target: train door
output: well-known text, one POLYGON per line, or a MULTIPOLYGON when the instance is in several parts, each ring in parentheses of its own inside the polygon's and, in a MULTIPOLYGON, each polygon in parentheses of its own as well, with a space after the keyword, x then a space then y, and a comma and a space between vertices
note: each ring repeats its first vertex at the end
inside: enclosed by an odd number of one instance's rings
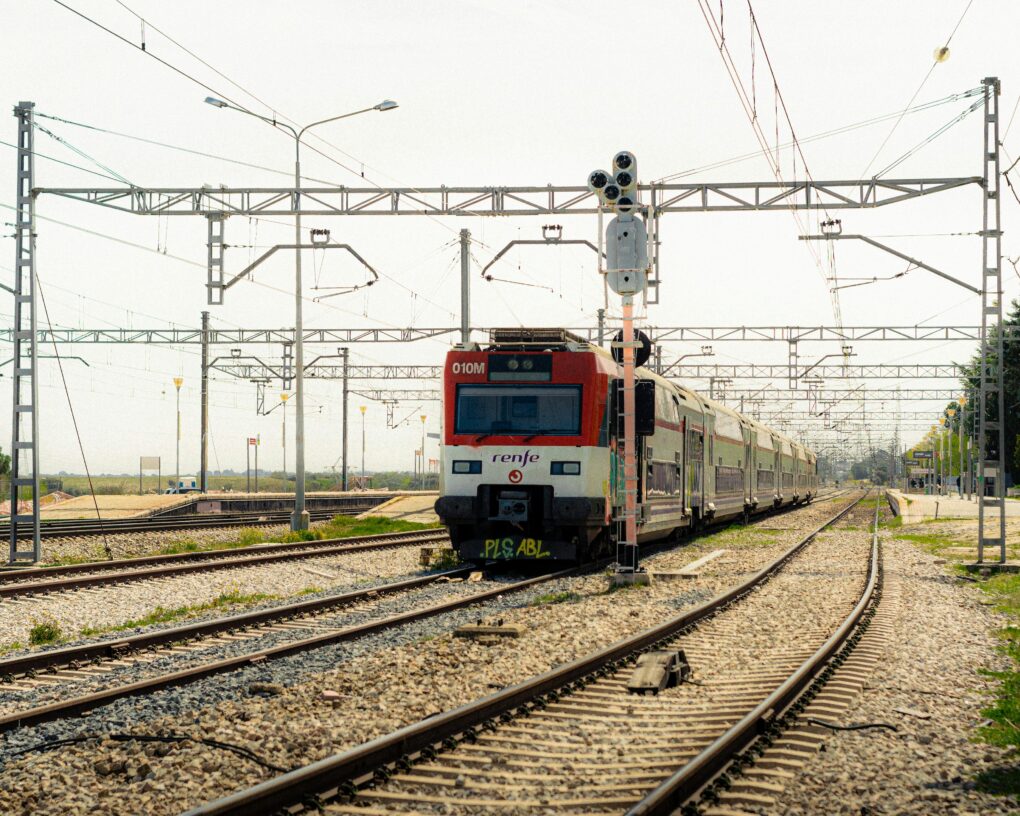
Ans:
POLYGON ((689 502, 688 506, 701 517, 704 491, 704 433, 702 429, 689 428, 687 432, 687 436, 685 448, 686 462, 686 487, 685 492, 689 502))
POLYGON ((753 472, 752 467, 752 452, 754 445, 752 439, 753 432, 749 429, 744 429, 744 466, 743 471, 744 501, 745 505, 750 504, 753 493, 752 486, 752 476, 753 472))

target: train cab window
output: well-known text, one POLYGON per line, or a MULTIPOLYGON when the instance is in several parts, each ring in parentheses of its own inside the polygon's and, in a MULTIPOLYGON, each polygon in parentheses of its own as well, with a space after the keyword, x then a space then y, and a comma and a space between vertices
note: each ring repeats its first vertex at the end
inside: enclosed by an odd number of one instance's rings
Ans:
POLYGON ((454 432, 458 434, 547 435, 579 435, 581 421, 581 385, 489 385, 459 384, 457 388, 454 432))

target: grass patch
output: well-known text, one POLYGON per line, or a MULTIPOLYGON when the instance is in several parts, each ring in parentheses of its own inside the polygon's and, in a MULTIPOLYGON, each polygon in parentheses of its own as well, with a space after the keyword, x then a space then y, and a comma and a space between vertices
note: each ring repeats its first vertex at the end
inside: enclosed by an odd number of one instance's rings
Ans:
POLYGON ((886 520, 879 520, 879 527, 885 529, 897 529, 903 527, 903 517, 898 515, 886 520))
POLYGON ((361 519, 345 516, 336 516, 320 528, 324 538, 337 538, 411 531, 436 528, 442 526, 437 523, 428 524, 387 518, 379 516, 371 516, 361 519))
POLYGON ((570 591, 563 591, 559 592, 553 592, 544 594, 537 597, 529 604, 533 606, 556 604, 567 602, 575 602, 581 600, 581 596, 578 593, 570 591))
POLYGON ((238 546, 252 546, 263 543, 265 539, 264 533, 258 528, 243 528, 239 531, 238 538, 238 546))
MULTIPOLYGON (((168 544, 155 552, 156 555, 173 555, 200 551, 202 549, 200 544, 194 541, 188 540, 168 544)), ((133 557, 144 557, 141 554, 133 557)))
POLYGON ((0 655, 8 654, 8 653, 20 650, 24 648, 24 644, 19 641, 15 641, 8 644, 0 645, 0 655))
POLYGON ((296 595, 303 596, 310 595, 318 593, 323 591, 323 587, 313 586, 308 586, 299 591, 296 595))
POLYGON ((619 584, 610 584, 604 592, 603 594, 611 594, 619 592, 625 592, 642 590, 647 588, 648 584, 638 583, 621 583, 619 584))
POLYGON ((81 630, 81 636, 89 636, 150 626, 155 624, 171 622, 191 617, 203 612, 218 609, 228 609, 235 606, 254 604, 263 601, 276 599, 280 596, 261 593, 243 594, 236 590, 219 595, 211 601, 200 604, 169 608, 158 606, 151 612, 141 618, 129 620, 119 624, 99 627, 86 627, 81 630))
POLYGON ((50 620, 34 621, 29 634, 29 643, 34 646, 39 646, 52 644, 58 642, 62 637, 62 632, 60 626, 56 621, 49 619, 50 620))

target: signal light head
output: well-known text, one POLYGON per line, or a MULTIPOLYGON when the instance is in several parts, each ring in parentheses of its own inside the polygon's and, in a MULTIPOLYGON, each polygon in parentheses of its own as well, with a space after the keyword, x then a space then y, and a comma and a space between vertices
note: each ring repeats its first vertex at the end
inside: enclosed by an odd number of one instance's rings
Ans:
POLYGON ((616 174, 615 180, 617 185, 625 189, 632 187, 634 183, 634 179, 631 173, 627 171, 621 171, 616 174))
POLYGON ((615 157, 613 161, 614 170, 630 170, 636 163, 636 159, 634 155, 628 151, 620 151, 615 157))
POLYGON ((614 202, 621 196, 621 189, 614 183, 609 183, 603 189, 603 197, 608 202, 614 202))
POLYGON ((634 209, 635 203, 632 197, 626 195, 620 197, 617 202, 617 211, 621 213, 629 213, 634 209))
POLYGON ((604 189, 610 182, 611 178, 611 174, 602 170, 596 170, 591 173, 588 180, 588 186, 590 191, 597 192, 604 189))

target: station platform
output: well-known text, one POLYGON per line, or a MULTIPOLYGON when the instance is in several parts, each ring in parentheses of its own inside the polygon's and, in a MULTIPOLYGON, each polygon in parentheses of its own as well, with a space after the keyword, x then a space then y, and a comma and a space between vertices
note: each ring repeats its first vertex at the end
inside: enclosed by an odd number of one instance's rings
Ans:
MULTIPOLYGON (((973 495, 970 500, 953 495, 940 496, 889 490, 888 494, 890 503, 895 513, 903 518, 903 524, 910 524, 938 518, 969 519, 978 517, 978 506, 977 497, 973 495)), ((1005 502, 1007 519, 1020 519, 1020 500, 1007 498, 1005 502)))
POLYGON ((358 518, 375 517, 379 516, 391 519, 428 524, 438 523, 439 519, 434 510, 434 505, 438 495, 438 491, 424 491, 414 494, 397 496, 369 510, 359 514, 358 518))

